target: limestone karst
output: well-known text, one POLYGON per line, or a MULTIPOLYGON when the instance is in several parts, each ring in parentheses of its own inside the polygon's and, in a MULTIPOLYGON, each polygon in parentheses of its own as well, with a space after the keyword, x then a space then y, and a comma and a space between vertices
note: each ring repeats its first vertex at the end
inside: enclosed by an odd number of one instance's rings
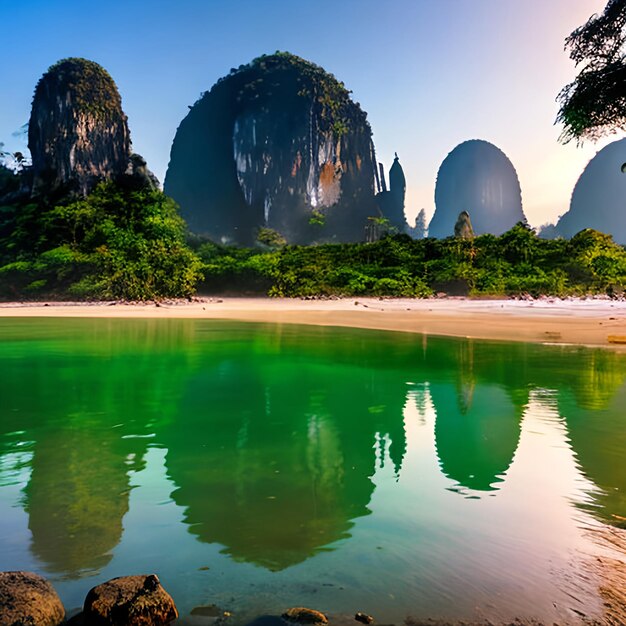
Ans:
POLYGON ((232 71, 221 79, 192 106, 178 128, 172 147, 164 191, 178 202, 191 230, 220 241, 242 244, 253 244, 260 228, 270 228, 279 232, 290 243, 363 240, 367 217, 378 214, 374 197, 378 177, 371 129, 364 111, 350 97, 350 93, 341 82, 318 66, 288 53, 278 53, 258 58, 232 71))
MULTIPOLYGON (((592 228, 611 235, 618 244, 626 245, 626 174, 621 169, 626 160, 626 138, 611 143, 600 150, 584 169, 573 190, 569 211, 562 216, 554 229, 549 229, 552 235, 570 238, 585 228, 592 228)), ((547 237, 548 232, 541 232, 547 237)))
POLYGON ((522 207, 520 186, 515 169, 505 154, 498 148, 492 144, 483 140, 469 140, 459 145, 445 158, 438 171, 435 193, 435 201, 436 209, 429 226, 429 236, 440 238, 452 236, 457 218, 461 211, 467 211, 471 217, 473 229, 476 235, 487 233, 499 235, 525 219, 522 207))
POLYGON ((128 166, 130 154, 130 136, 127 123, 127 118, 122 109, 120 96, 112 77, 99 65, 86 59, 70 58, 58 62, 46 71, 36 86, 28 128, 28 145, 32 158, 35 190, 52 187, 71 187, 84 194, 91 190, 99 180, 114 178, 123 174, 128 166))
POLYGON ((59 192, 86 195, 102 180, 118 180, 137 187, 158 187, 158 181, 148 169, 142 157, 132 153, 127 118, 122 109, 121 97, 113 80, 106 70, 93 61, 81 58, 69 58, 57 62, 44 73, 36 86, 28 128, 28 145, 32 159, 32 167, 25 172, 34 195, 59 192))
POLYGON ((379 163, 380 173, 380 183, 379 192, 376 197, 379 208, 383 216, 389 220, 389 224, 398 232, 406 232, 408 229, 404 211, 405 205, 406 181, 403 170, 396 152, 394 160, 389 172, 389 190, 387 190, 385 181, 383 165, 379 163))

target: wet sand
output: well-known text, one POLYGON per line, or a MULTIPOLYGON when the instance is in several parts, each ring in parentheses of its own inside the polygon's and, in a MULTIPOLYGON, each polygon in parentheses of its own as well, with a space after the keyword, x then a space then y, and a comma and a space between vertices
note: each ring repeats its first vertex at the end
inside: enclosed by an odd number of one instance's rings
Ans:
POLYGON ((423 300, 403 299, 353 298, 325 300, 226 297, 196 298, 193 302, 131 303, 0 303, 0 317, 68 317, 219 319, 228 320, 351 327, 481 339, 600 346, 626 351, 626 302, 606 300, 570 300, 546 299, 525 301, 511 300, 432 299, 423 300))

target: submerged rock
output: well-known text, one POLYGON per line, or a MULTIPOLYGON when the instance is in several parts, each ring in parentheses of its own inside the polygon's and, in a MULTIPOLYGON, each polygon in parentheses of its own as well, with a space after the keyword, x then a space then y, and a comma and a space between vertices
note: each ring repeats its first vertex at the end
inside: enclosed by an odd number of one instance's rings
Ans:
POLYGON ((364 111, 350 99, 350 93, 341 82, 318 66, 287 52, 257 58, 221 79, 196 102, 178 128, 164 185, 166 193, 176 200, 192 231, 226 242, 251 244, 259 228, 270 228, 277 231, 290 242, 307 243, 317 240, 363 240, 367 218, 378 213, 374 197, 378 177, 371 129, 364 111))
POLYGON ((324 614, 316 610, 303 607, 295 607, 289 609, 284 613, 282 615, 283 619, 292 622, 302 624, 327 624, 328 620, 324 614))
POLYGON ((83 613, 84 624, 96 626, 164 626, 178 617, 178 612, 170 595, 165 591, 156 575, 139 575, 116 578, 95 587, 90 590, 85 601, 83 613))
POLYGON ((30 572, 12 571, 10 572, 0 572, 0 626, 57 626, 64 620, 65 612, 62 604, 57 594, 50 583, 42 577, 30 572))
POLYGON ((130 138, 126 116, 122 109, 120 96, 112 77, 98 64, 82 58, 68 58, 60 61, 48 69, 36 86, 28 129, 28 146, 31 153, 34 178, 33 189, 34 193, 48 192, 60 188, 78 192, 85 195, 101 180, 117 178, 124 174, 128 166, 130 155, 130 138))

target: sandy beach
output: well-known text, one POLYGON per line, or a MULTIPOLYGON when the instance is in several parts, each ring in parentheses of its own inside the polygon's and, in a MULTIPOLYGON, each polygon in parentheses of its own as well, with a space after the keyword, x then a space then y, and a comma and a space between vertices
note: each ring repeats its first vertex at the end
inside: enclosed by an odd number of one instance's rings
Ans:
POLYGON ((144 303, 0 303, 0 317, 68 317, 222 319, 229 320, 352 327, 481 339, 598 346, 626 351, 626 302, 601 299, 575 300, 545 299, 537 300, 403 299, 349 298, 325 300, 278 299, 272 298, 209 297, 196 299, 192 302, 144 303))

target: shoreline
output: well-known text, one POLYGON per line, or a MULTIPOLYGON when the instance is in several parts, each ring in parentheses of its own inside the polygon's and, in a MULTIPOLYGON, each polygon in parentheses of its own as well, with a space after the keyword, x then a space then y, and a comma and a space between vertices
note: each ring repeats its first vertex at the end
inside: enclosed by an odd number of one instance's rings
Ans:
MULTIPOLYGON (((407 299, 352 298, 319 300, 227 297, 197 298, 192 302, 172 301, 144 303, 97 302, 79 303, 66 302, 0 303, 0 318, 42 318, 161 319, 203 319, 348 327, 502 341, 532 342, 542 344, 602 347, 626 353, 626 344, 608 344, 607 336, 626 336, 626 302, 606 300, 477 300, 458 298, 417 300, 407 299)), ((570 615, 555 623, 574 626, 606 626, 626 623, 626 535, 624 530, 606 526, 592 530, 600 553, 585 555, 586 573, 581 579, 586 584, 590 579, 597 590, 599 607, 584 614, 570 615)), ((418 610, 415 616, 407 615, 404 626, 462 626, 513 623, 509 620, 440 620, 421 617, 418 610)), ((338 626, 349 626, 356 623, 350 615, 332 615, 332 623, 338 626)), ((521 616, 514 619, 519 626, 545 623, 531 617, 521 616)), ((200 617, 189 614, 179 620, 181 624, 194 625, 200 617)), ((70 616, 77 620, 68 622, 79 626, 78 616, 70 616)), ((264 626, 280 626, 281 621, 264 626)), ((258 620, 266 619, 267 615, 258 615, 258 620)))
POLYGON ((77 318, 121 318, 204 319, 346 327, 487 340, 533 342, 532 343, 602 347, 626 352, 626 302, 601 299, 582 300, 562 300, 549 298, 536 300, 477 300, 465 298, 427 299, 381 299, 372 297, 316 300, 258 297, 196 297, 192 302, 168 301, 158 303, 82 302, 0 302, 0 318, 16 317, 77 318))

